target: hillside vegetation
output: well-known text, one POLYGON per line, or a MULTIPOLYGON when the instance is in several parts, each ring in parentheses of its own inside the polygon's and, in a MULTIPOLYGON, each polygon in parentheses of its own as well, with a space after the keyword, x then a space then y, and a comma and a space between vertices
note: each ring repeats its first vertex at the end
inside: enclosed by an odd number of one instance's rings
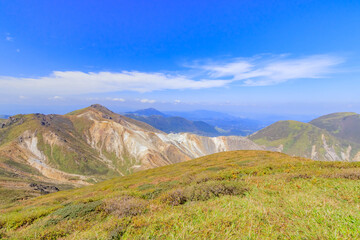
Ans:
POLYGON ((320 128, 324 129, 328 131, 335 136, 346 140, 355 142, 360 144, 360 115, 355 113, 347 112, 343 112, 341 113, 335 113, 326 115, 313 120, 310 123, 320 128))
POLYGON ((360 146, 358 143, 336 137, 325 129, 320 128, 312 124, 295 121, 279 121, 257 132, 249 137, 252 141, 258 144, 273 148, 274 151, 280 151, 290 155, 306 157, 316 160, 339 161, 360 161, 360 146))
POLYGON ((235 151, 215 154, 185 162, 143 171, 79 189, 58 192, 24 201, 20 204, 3 205, 0 209, 0 236, 6 239, 173 239, 354 239, 360 238, 360 163, 336 162, 321 162, 290 156, 280 153, 261 151, 235 151))

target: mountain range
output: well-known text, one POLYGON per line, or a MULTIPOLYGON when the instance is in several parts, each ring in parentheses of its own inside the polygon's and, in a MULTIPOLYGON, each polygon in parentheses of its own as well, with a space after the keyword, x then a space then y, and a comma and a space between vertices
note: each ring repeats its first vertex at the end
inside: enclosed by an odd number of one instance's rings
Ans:
POLYGON ((126 113, 125 116, 148 123, 150 125, 167 133, 172 133, 189 132, 200 135, 207 136, 229 136, 233 135, 246 136, 260 129, 266 125, 260 121, 251 119, 235 117, 229 114, 218 112, 204 110, 200 110, 188 112, 161 112, 153 108, 147 108, 149 109, 144 109, 126 113))
POLYGON ((48 115, 39 114, 17 115, 11 117, 0 125, 0 184, 2 188, 22 190, 29 194, 38 192, 39 185, 55 190, 54 186, 61 189, 84 185, 88 185, 117 176, 121 176, 138 171, 185 161, 198 157, 218 152, 234 150, 251 149, 257 150, 266 149, 246 138, 238 136, 218 137, 206 137, 188 133, 168 134, 142 122, 115 113, 100 105, 94 105, 63 115, 52 114, 48 115))
MULTIPOLYGON (((327 115, 313 120, 309 123, 294 121, 279 121, 247 137, 237 136, 224 136, 212 137, 202 136, 187 132, 188 129, 178 130, 183 133, 166 133, 144 122, 115 113, 100 105, 96 104, 64 115, 52 114, 48 115, 38 114, 16 115, 0 122, 0 194, 10 190, 18 192, 14 195, 21 198, 85 185, 89 185, 118 176, 123 176, 137 171, 159 167, 185 161, 214 153, 235 150, 268 150, 281 152, 294 156, 299 156, 321 161, 360 161, 360 145, 356 130, 360 128, 359 115, 354 113, 339 113, 327 115)), ((159 116, 165 118, 169 118, 167 114, 150 116, 159 116)))
POLYGON ((176 133, 187 132, 196 134, 204 136, 218 136, 223 135, 215 127, 208 124, 202 121, 193 121, 180 117, 167 115, 153 108, 148 108, 150 109, 145 109, 127 113, 123 115, 146 123, 164 132, 169 133, 176 133))

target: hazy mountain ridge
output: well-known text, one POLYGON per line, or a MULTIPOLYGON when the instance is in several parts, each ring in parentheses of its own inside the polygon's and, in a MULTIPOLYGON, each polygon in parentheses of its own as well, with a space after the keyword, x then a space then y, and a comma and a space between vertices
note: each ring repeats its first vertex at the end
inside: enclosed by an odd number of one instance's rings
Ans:
POLYGON ((217 136, 222 135, 216 128, 204 122, 200 121, 191 121, 181 117, 175 117, 163 115, 152 115, 148 116, 132 114, 126 114, 125 116, 144 122, 158 129, 167 133, 176 133, 187 132, 205 136, 217 136))
POLYGON ((235 135, 246 136, 266 126, 267 124, 261 121, 249 118, 242 117, 238 117, 225 113, 213 111, 205 110, 198 110, 194 111, 186 112, 168 111, 164 113, 171 115, 180 116, 193 121, 202 121, 206 123, 216 127, 219 132, 224 135, 235 135))
POLYGON ((116 176, 128 174, 135 171, 163 166, 222 151, 249 149, 259 150, 264 149, 245 137, 204 137, 189 133, 173 134, 167 134, 145 123, 115 113, 100 105, 93 105, 90 107, 75 111, 65 115, 57 115, 53 114, 47 115, 40 114, 18 115, 12 117, 4 123, 0 129, 0 181, 4 187, 9 186, 15 181, 19 181, 19 187, 34 181, 49 184, 86 185, 116 176))
POLYGON ((229 114, 205 110, 200 110, 188 112, 184 112, 168 111, 164 113, 152 108, 125 113, 125 115, 132 118, 145 122, 159 129, 168 133, 172 133, 189 132, 206 136, 232 136, 230 135, 244 136, 248 135, 260 129, 265 126, 261 121, 245 118, 236 117, 229 114))

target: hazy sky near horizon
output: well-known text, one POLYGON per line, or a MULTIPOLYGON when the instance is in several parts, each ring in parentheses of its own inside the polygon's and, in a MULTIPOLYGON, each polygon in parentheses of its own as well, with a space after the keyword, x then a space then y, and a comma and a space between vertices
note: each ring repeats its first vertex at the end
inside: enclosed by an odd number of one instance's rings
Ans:
POLYGON ((152 107, 162 110, 182 111, 200 109, 223 111, 235 114, 251 113, 317 115, 340 111, 351 111, 360 112, 360 43, 360 1, 338 0, 299 0, 295 1, 279 0, 214 1, 167 0, 102 1, 88 0, 84 1, 0 0, 0 114, 27 113, 31 112, 62 113, 95 103, 101 103, 116 111, 124 111, 152 107))

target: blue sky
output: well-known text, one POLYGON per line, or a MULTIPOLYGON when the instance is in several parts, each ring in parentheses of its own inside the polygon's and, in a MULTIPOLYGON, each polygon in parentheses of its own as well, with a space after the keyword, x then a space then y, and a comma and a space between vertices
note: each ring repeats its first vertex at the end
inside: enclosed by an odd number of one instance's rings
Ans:
POLYGON ((360 1, 321 0, 287 1, 256 0, 242 1, 188 1, 138 0, 130 1, 52 1, 0 0, 0 114, 27 113, 31 112, 62 113, 94 103, 101 103, 116 111, 124 111, 142 108, 153 107, 163 110, 192 110, 199 109, 220 110, 239 115, 250 113, 317 115, 340 111, 360 111, 359 82, 360 70, 360 1))

